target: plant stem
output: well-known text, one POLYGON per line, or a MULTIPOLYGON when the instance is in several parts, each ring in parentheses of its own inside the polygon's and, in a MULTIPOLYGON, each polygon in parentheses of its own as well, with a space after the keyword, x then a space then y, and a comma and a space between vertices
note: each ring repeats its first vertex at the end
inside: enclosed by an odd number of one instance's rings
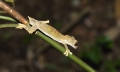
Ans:
POLYGON ((0 24, 0 28, 11 27, 15 27, 19 25, 15 24, 0 24))
POLYGON ((11 21, 15 22, 17 21, 12 18, 7 16, 4 16, 0 15, 0 19, 11 21))
MULTIPOLYGON (((65 51, 64 47, 57 42, 48 37, 43 34, 39 32, 37 32, 37 34, 35 35, 37 35, 50 44, 55 48, 61 52, 64 53, 65 51)), ((93 68, 88 65, 83 61, 73 54, 71 56, 69 53, 68 57, 73 61, 84 69, 89 72, 96 72, 93 68)), ((9 27, 15 27, 19 25, 15 24, 0 24, 0 28, 9 27)), ((54 53, 53 52, 53 54, 54 54, 54 53)))
MULTIPOLYGON (((65 52, 65 50, 63 46, 61 46, 61 45, 50 38, 39 32, 37 32, 38 37, 39 36, 51 45, 58 50, 63 53, 65 52)), ((89 72, 96 72, 93 68, 88 65, 76 56, 74 54, 70 55, 69 53, 68 57, 73 61, 83 68, 89 72)), ((54 54, 54 53, 53 52, 53 54, 54 54)))

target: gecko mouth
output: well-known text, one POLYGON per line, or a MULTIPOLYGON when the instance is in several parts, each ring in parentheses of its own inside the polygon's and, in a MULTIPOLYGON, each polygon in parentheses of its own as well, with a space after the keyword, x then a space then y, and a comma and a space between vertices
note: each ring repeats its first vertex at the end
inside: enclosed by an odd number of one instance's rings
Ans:
POLYGON ((78 42, 77 41, 73 44, 66 43, 75 49, 77 49, 78 45, 77 47, 78 42))

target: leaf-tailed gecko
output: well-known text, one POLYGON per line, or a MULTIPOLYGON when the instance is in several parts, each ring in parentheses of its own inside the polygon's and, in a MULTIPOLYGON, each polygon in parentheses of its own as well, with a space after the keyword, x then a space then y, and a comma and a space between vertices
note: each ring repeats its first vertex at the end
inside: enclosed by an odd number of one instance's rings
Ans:
POLYGON ((54 28, 46 23, 49 23, 49 20, 45 21, 40 21, 35 19, 28 16, 29 20, 29 24, 31 24, 29 26, 22 24, 19 23, 18 27, 17 25, 17 28, 22 29, 23 28, 29 32, 31 34, 37 30, 37 29, 44 33, 44 34, 48 36, 54 40, 58 42, 63 44, 66 50, 64 53, 65 56, 68 56, 69 52, 71 54, 73 53, 69 51, 71 50, 69 50, 67 44, 71 46, 76 49, 77 47, 77 40, 72 36, 67 35, 63 35, 54 28))

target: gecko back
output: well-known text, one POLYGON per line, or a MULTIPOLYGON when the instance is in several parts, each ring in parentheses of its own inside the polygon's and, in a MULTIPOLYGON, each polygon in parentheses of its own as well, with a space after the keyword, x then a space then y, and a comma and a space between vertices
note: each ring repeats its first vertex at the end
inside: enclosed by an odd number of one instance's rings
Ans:
POLYGON ((41 31, 48 36, 54 40, 58 41, 59 43, 60 41, 60 39, 64 37, 61 33, 56 30, 56 29, 46 23, 49 23, 48 19, 47 21, 39 21, 33 18, 29 17, 29 22, 32 26, 33 28, 37 27, 35 28, 41 31))

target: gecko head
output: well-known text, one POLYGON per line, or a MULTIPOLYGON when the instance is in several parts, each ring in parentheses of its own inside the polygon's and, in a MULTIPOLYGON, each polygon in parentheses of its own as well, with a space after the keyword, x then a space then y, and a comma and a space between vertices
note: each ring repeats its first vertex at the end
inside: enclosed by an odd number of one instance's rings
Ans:
POLYGON ((28 16, 30 25, 32 25, 36 24, 37 20, 33 18, 28 16))
POLYGON ((30 25, 40 24, 44 24, 49 23, 49 20, 43 21, 39 21, 33 18, 28 16, 30 25))
POLYGON ((77 44, 78 42, 73 36, 65 35, 65 40, 66 38, 65 42, 69 45, 76 49, 78 47, 77 44))

